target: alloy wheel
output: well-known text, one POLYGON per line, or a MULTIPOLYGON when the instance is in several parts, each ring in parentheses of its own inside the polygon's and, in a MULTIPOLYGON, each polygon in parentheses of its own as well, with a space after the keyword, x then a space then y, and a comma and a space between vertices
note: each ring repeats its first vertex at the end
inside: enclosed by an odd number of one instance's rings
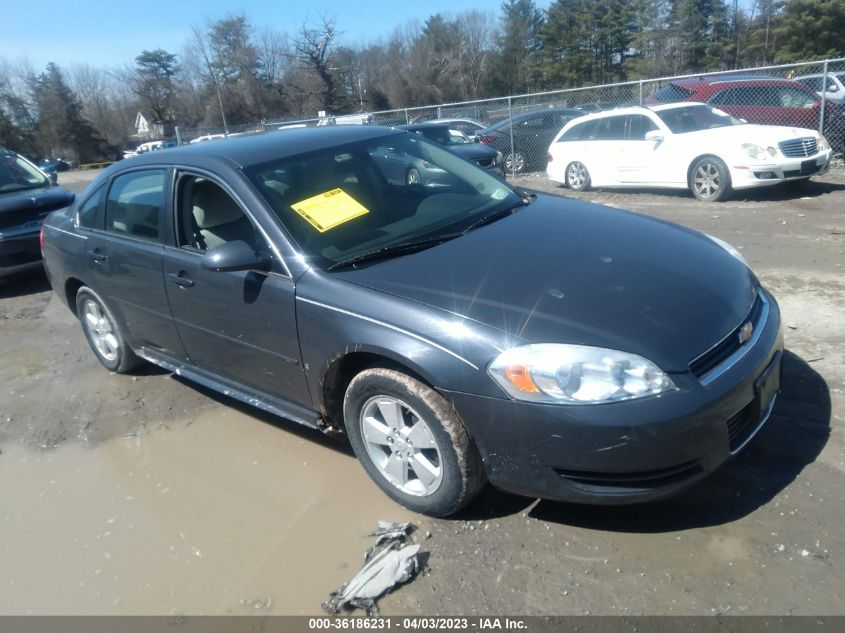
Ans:
POLYGON ((83 318, 91 339, 98 353, 108 362, 112 362, 117 359, 119 351, 119 343, 114 330, 114 326, 96 301, 89 299, 84 302, 83 309, 83 318))
POLYGON ((441 453, 433 433, 424 419, 405 402, 392 396, 382 395, 369 398, 361 409, 360 420, 361 434, 369 457, 384 478, 404 493, 415 496, 428 496, 437 491, 443 479, 443 463, 441 453))

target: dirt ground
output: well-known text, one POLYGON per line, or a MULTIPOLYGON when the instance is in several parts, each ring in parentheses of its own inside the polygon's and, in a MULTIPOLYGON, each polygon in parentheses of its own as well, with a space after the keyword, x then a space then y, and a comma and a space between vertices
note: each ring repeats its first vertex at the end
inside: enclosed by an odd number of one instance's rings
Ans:
MULTIPOLYGON (((845 274, 845 168, 839 168, 802 188, 779 188, 739 194, 725 204, 701 204, 685 193, 594 191, 577 197, 653 215, 708 232, 737 246, 780 302, 784 316, 787 351, 782 393, 769 423, 743 453, 695 489, 665 502, 626 508, 584 507, 509 496, 491 489, 455 519, 435 520, 413 514, 392 503, 370 482, 345 445, 210 392, 152 367, 128 377, 108 373, 94 358, 75 319, 51 292, 42 274, 0 281, 0 576, 0 614, 317 614, 325 597, 356 572, 378 519, 411 520, 428 559, 425 574, 380 602, 384 614, 691 614, 845 614, 845 274)), ((537 175, 520 178, 521 184, 563 195, 575 195, 537 175)), ((61 173, 60 183, 80 192, 94 173, 61 173)))

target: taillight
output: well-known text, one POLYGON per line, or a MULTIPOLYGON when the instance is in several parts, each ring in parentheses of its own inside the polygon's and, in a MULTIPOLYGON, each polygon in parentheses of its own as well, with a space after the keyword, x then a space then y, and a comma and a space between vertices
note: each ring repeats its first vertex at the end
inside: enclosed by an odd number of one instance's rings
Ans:
POLYGON ((45 231, 46 225, 42 223, 39 236, 39 242, 41 251, 45 250, 44 249, 45 239, 45 231))
POLYGON ((480 142, 484 144, 488 144, 492 143, 495 139, 497 135, 491 134, 485 134, 478 136, 479 143, 480 142))
POLYGON ((549 163, 553 162, 553 157, 550 152, 549 154, 548 152, 547 157, 547 162, 549 163))

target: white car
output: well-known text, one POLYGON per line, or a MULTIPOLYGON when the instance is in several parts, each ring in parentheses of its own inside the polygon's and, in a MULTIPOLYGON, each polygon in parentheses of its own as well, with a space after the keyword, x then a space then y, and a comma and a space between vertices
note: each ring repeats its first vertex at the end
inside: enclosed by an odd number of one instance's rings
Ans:
POLYGON ((820 96, 822 96, 824 80, 827 79, 826 88, 826 99, 839 104, 845 103, 845 71, 828 72, 827 75, 821 74, 816 74, 800 76, 793 79, 803 83, 811 88, 820 96))
POLYGON ((580 192, 592 187, 634 187, 689 188, 698 199, 709 201, 723 200, 732 190, 771 185, 785 181, 807 179, 828 170, 831 156, 830 144, 817 131, 801 128, 748 124, 708 105, 692 102, 647 107, 637 106, 588 115, 569 122, 557 135, 548 150, 547 173, 550 179, 580 192))

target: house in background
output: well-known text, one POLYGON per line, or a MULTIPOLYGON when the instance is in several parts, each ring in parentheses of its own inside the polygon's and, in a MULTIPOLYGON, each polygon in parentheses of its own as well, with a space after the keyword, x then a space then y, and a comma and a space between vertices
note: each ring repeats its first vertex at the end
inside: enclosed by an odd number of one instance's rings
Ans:
POLYGON ((136 115, 135 126, 136 132, 135 136, 139 138, 148 139, 158 139, 173 136, 173 127, 172 122, 152 122, 153 117, 148 114, 145 114, 139 111, 136 115))

